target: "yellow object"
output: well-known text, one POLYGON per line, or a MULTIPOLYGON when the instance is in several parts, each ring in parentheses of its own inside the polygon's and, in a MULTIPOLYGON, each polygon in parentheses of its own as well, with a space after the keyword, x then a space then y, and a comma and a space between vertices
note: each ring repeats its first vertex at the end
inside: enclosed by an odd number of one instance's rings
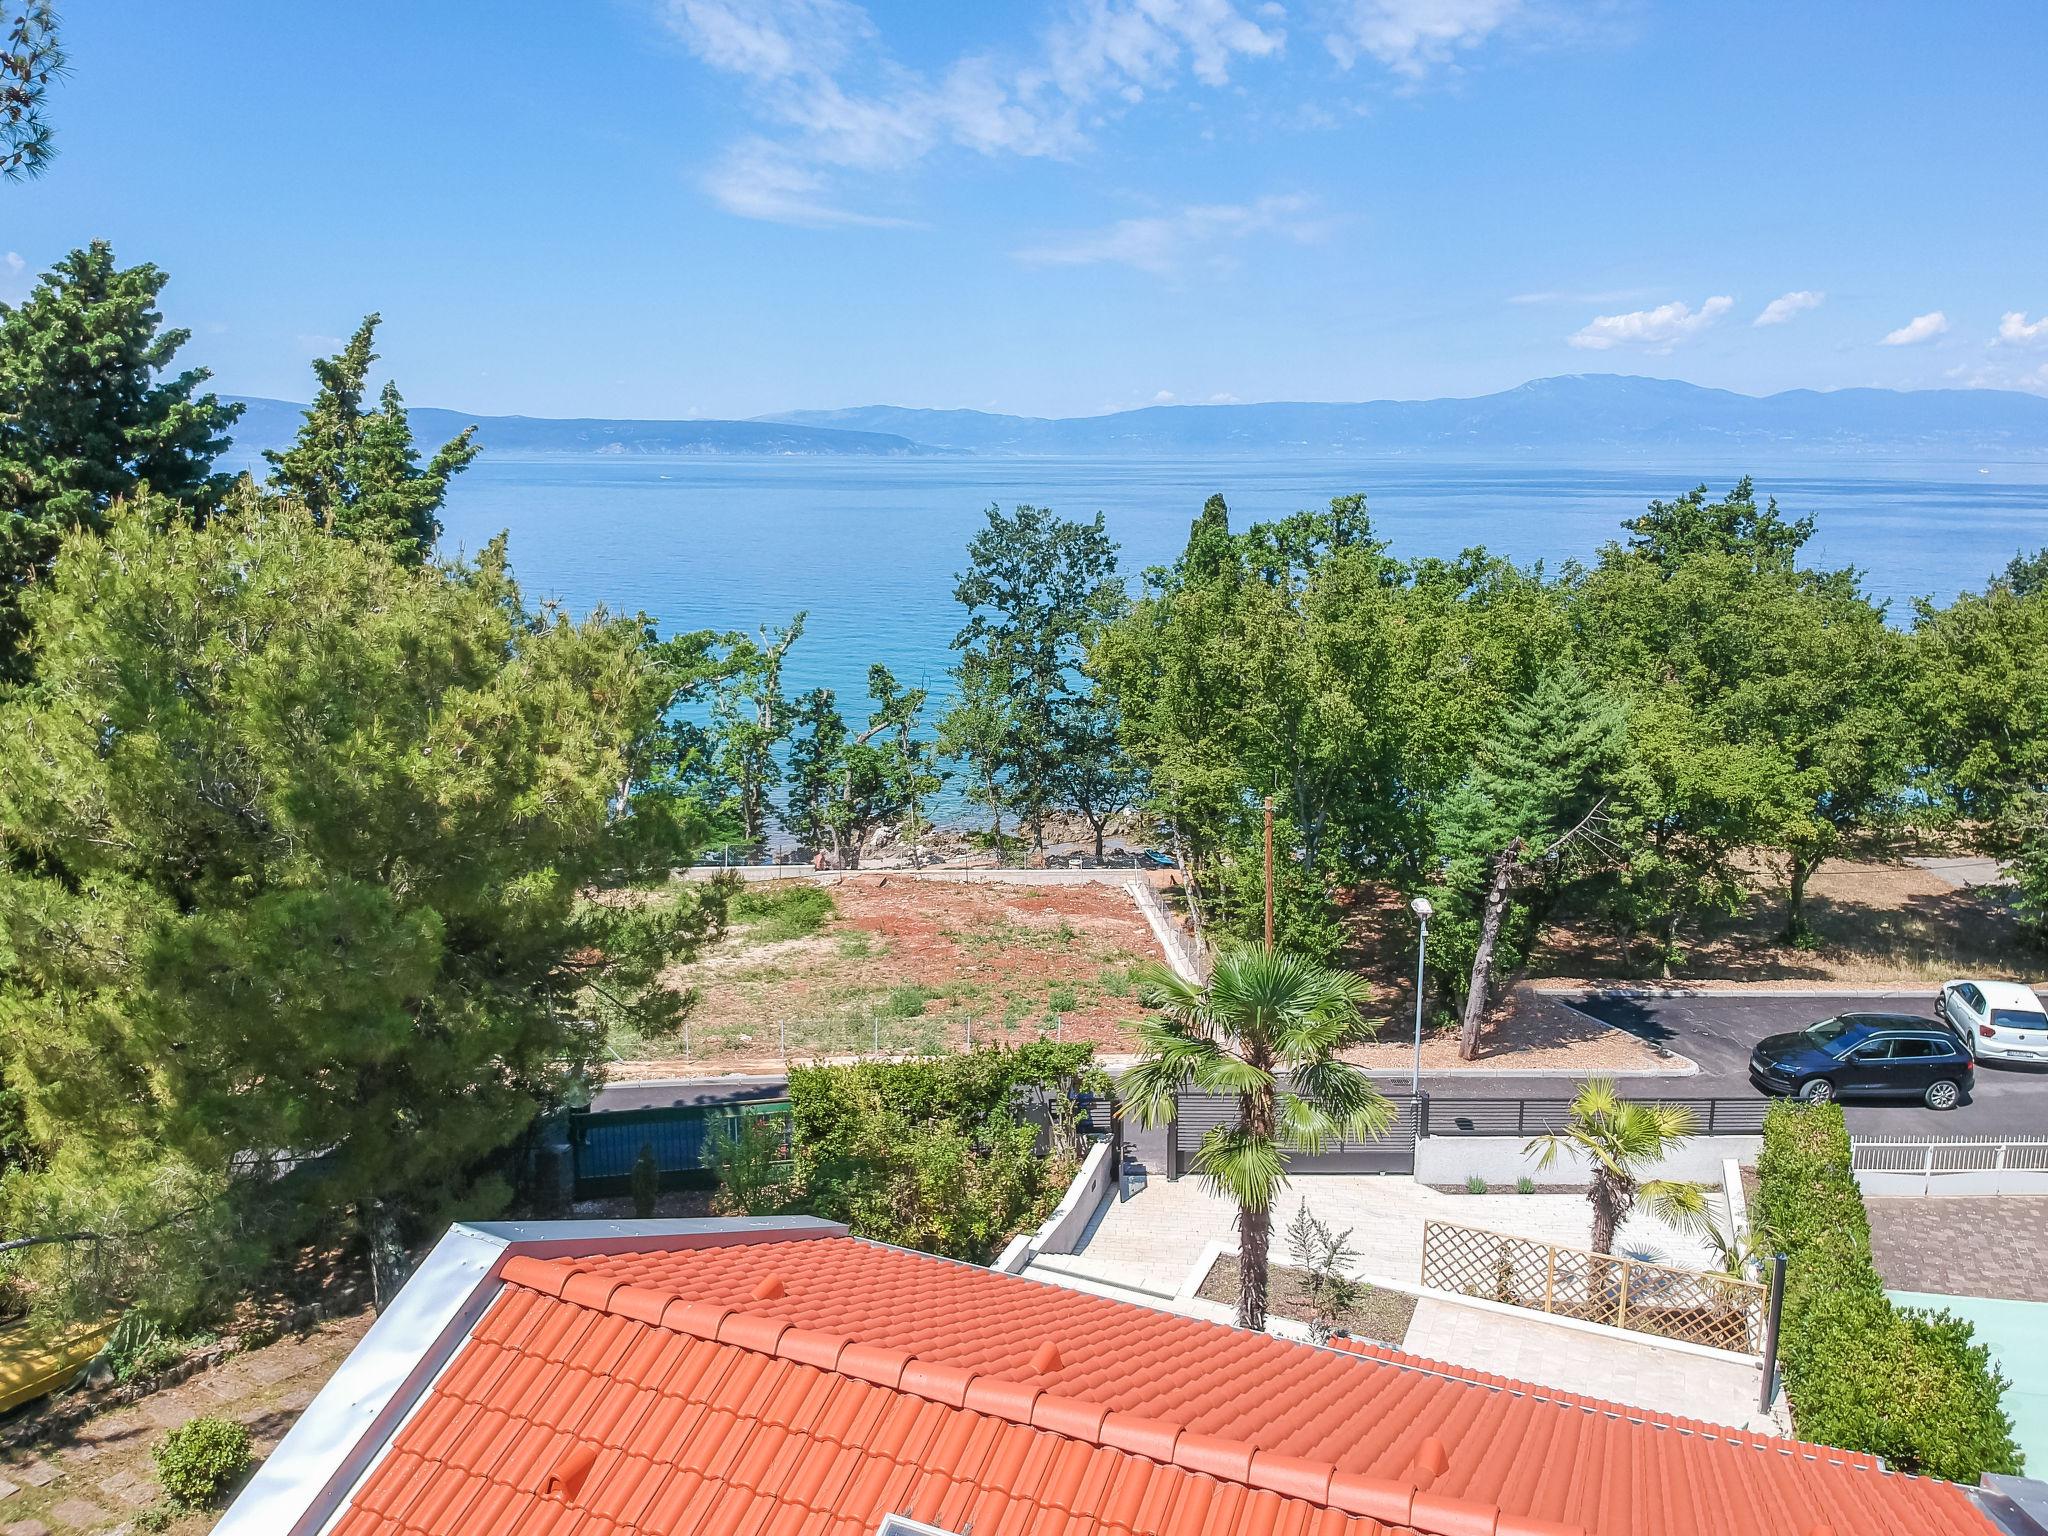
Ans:
POLYGON ((108 1317, 98 1321, 70 1324, 50 1334, 26 1319, 0 1329, 0 1414, 69 1385, 103 1346, 114 1325, 114 1318, 108 1317))

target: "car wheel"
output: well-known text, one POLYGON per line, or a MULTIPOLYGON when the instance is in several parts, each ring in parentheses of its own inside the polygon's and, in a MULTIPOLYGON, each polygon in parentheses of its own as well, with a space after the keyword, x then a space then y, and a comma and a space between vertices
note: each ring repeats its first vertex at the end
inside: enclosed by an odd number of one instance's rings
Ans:
POLYGON ((1808 1103, 1825 1103, 1833 1101, 1836 1095, 1834 1085, 1827 1078, 1814 1078, 1803 1084, 1798 1091, 1799 1098, 1808 1103))
POLYGON ((1924 1094, 1924 1101, 1929 1108, 1936 1110, 1949 1110, 1956 1106, 1960 1098, 1960 1087, 1954 1080, 1939 1080, 1929 1085, 1924 1094))

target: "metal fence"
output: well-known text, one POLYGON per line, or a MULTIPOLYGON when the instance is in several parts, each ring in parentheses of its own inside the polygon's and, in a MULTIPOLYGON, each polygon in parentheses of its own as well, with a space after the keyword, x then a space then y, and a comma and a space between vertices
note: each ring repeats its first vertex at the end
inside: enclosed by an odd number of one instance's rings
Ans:
MULTIPOLYGON (((1569 1119, 1570 1098, 1487 1098, 1387 1092, 1396 1114, 1386 1133, 1376 1140, 1338 1143, 1317 1154, 1290 1158, 1290 1170, 1299 1173, 1377 1172, 1414 1172, 1417 1137, 1472 1137, 1531 1138, 1561 1130, 1569 1119)), ((1239 1102, 1233 1094, 1181 1093, 1168 1140, 1169 1177, 1187 1172, 1204 1136, 1215 1127, 1235 1122, 1239 1102)), ((1697 1134, 1705 1136, 1760 1135, 1768 1101, 1753 1097, 1658 1100, 1688 1108, 1694 1115, 1697 1134)))
POLYGON ((1463 1295, 1759 1357, 1764 1350, 1769 1288, 1751 1280, 1563 1247, 1496 1232, 1432 1221, 1426 1223, 1421 1283, 1463 1295))
POLYGON ((1939 1137, 1857 1137, 1852 1143, 1852 1166, 1868 1194, 2048 1194, 2048 1136, 2015 1137, 1958 1135, 1939 1137))
POLYGON ((786 1099, 704 1106, 671 1106, 621 1111, 584 1111, 570 1115, 569 1133, 575 1196, 580 1199, 629 1192, 632 1172, 644 1146, 652 1150, 661 1189, 709 1185, 715 1179, 708 1154, 718 1134, 736 1140, 751 1125, 763 1121, 777 1127, 783 1156, 788 1156, 790 1113, 786 1099))
MULTIPOLYGON (((1382 1137, 1360 1141, 1342 1141, 1326 1146, 1317 1154, 1291 1156, 1288 1167, 1295 1173, 1412 1172, 1422 1101, 1405 1093, 1388 1094, 1395 1116, 1382 1137)), ((1209 1131, 1236 1122, 1240 1109, 1238 1097, 1226 1094, 1186 1093, 1179 1095, 1168 1138, 1169 1178, 1191 1170, 1193 1157, 1209 1131)))
MULTIPOLYGON (((1484 1098, 1425 1095, 1426 1107, 1421 1133, 1426 1136, 1536 1136, 1560 1131, 1569 1117, 1571 1098, 1484 1098)), ((1760 1135, 1769 1101, 1757 1096, 1729 1098, 1655 1099, 1659 1103, 1685 1108, 1695 1116, 1695 1134, 1709 1136, 1760 1135)))

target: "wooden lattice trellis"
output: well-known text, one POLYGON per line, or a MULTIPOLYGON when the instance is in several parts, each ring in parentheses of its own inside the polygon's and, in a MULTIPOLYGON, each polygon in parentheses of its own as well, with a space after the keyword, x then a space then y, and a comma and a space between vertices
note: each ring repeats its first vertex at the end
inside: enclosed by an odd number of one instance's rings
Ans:
POLYGON ((1553 1245, 1506 1234, 1431 1221, 1426 1226, 1421 1283, 1442 1290, 1755 1356, 1761 1353, 1768 1288, 1750 1280, 1553 1245))

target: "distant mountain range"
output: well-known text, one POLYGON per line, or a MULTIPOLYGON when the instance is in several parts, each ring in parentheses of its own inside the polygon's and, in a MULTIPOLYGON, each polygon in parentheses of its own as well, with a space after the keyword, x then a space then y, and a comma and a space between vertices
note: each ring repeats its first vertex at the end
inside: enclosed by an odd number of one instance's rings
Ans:
MULTIPOLYGON (((504 455, 904 455, 921 454, 1183 456, 1285 453, 1431 457, 1597 457, 1682 454, 1725 458, 1730 454, 2048 457, 2048 397, 1994 390, 1796 390, 1760 398, 1668 380, 1612 375, 1579 375, 1543 379, 1477 398, 1409 401, 1158 406, 1099 416, 1054 419, 886 406, 792 412, 746 421, 662 421, 469 416, 445 410, 415 409, 411 416, 421 441, 438 442, 473 422, 486 449, 504 455)), ((285 402, 253 399, 235 437, 245 452, 289 441, 302 408, 285 402)))
MULTIPOLYGON (((604 455, 917 455, 941 451, 886 432, 857 429, 824 428, 774 421, 571 419, 471 415, 439 408, 411 408, 408 415, 417 441, 434 447, 473 424, 486 451, 508 457, 604 455)), ((233 434, 237 450, 249 455, 289 443, 298 430, 305 406, 271 399, 240 397, 246 409, 233 434)))

